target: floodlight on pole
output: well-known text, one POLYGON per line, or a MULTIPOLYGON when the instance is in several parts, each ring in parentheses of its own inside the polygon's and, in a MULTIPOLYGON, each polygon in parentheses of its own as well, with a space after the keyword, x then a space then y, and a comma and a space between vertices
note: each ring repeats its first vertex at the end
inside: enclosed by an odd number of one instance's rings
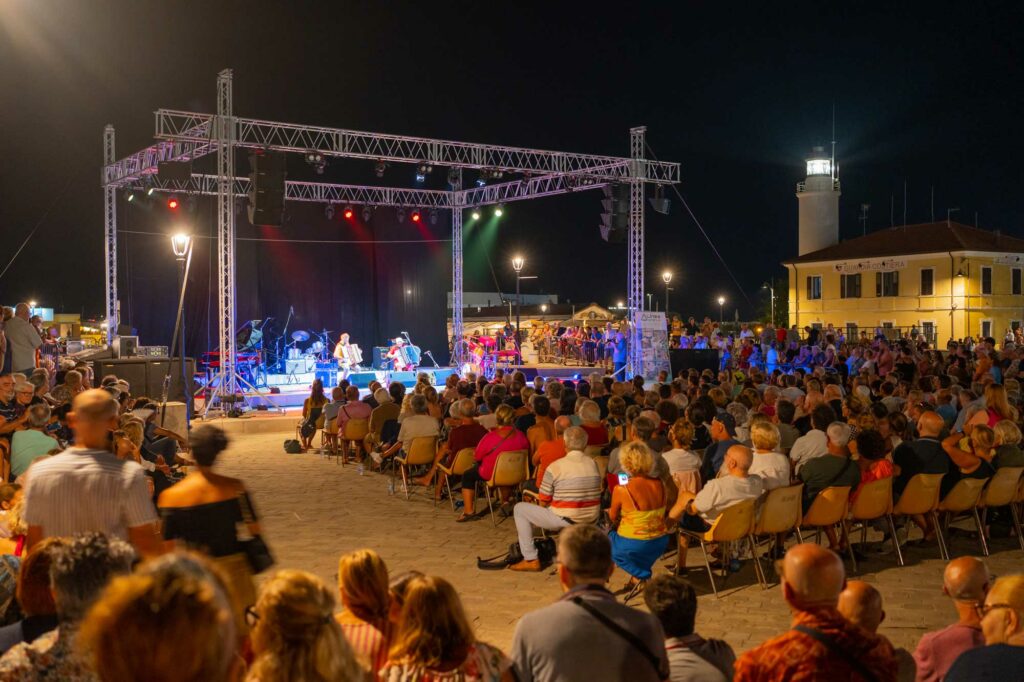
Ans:
POLYGON ((668 319, 669 305, 669 293, 671 289, 669 285, 674 274, 668 270, 662 272, 662 279, 665 284, 665 311, 666 319, 668 319))
POLYGON ((180 259, 186 256, 192 238, 188 234, 182 233, 177 233, 171 237, 172 248, 175 256, 180 259))
POLYGON ((726 302, 726 298, 724 296, 720 296, 716 299, 720 307, 720 328, 724 323, 724 303, 726 302))
MULTIPOLYGON (((520 290, 521 272, 525 264, 525 259, 520 255, 516 255, 512 260, 512 265, 516 275, 516 314, 515 337, 516 350, 520 351, 520 319, 521 301, 520 290)), ((519 361, 521 365, 521 354, 519 361)))
POLYGON ((503 205, 499 205, 495 208, 494 213, 495 217, 499 217, 503 216, 504 210, 504 209, 503 205))

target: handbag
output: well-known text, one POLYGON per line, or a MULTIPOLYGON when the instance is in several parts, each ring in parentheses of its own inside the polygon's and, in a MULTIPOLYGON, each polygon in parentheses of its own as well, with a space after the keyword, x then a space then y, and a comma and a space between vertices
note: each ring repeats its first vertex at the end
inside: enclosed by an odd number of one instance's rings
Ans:
POLYGON ((300 441, 295 439, 288 439, 284 441, 283 447, 285 452, 289 454, 300 454, 302 451, 302 446, 300 441))
MULTIPOLYGON (((259 534, 254 534, 251 538, 238 540, 240 546, 247 559, 254 574, 261 573, 275 564, 275 560, 268 546, 259 534)), ((246 491, 241 491, 237 498, 244 524, 253 524, 258 521, 246 491)))
MULTIPOLYGON (((519 542, 513 542, 506 553, 487 559, 477 558, 477 565, 479 570, 500 570, 524 560, 519 542)), ((546 567, 552 563, 556 555, 557 551, 555 539, 547 537, 534 538, 533 542, 538 554, 538 559, 542 567, 546 567)))

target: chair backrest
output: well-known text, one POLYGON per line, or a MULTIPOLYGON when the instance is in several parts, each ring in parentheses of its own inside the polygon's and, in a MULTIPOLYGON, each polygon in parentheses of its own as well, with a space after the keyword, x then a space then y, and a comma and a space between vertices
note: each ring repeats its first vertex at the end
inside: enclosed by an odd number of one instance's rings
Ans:
POLYGON ((452 475, 461 475, 475 464, 474 456, 475 452, 475 448, 463 448, 457 452, 454 460, 451 466, 452 475))
POLYGON ((592 458, 596 458, 596 457, 601 455, 602 453, 603 446, 589 445, 584 448, 584 454, 592 458))
POLYGON ((960 480, 940 502, 938 509, 942 511, 961 512, 970 510, 977 506, 984 488, 990 479, 965 478, 960 480))
POLYGON ((415 465, 432 464, 436 453, 436 448, 437 438, 430 436, 422 436, 413 438, 406 456, 406 465, 415 465))
POLYGON ((997 507, 1006 505, 1014 501, 1024 471, 1024 467, 1005 467, 997 470, 995 474, 991 479, 982 496, 979 506, 990 507, 997 507))
POLYGON ((1024 478, 1022 478, 1016 494, 1015 501, 1016 503, 1020 503, 1024 502, 1024 478))
POLYGON ((851 517, 856 520, 863 521, 877 519, 883 517, 892 510, 893 505, 892 492, 893 479, 891 476, 866 483, 860 487, 857 496, 850 509, 851 517))
POLYGON ((802 524, 809 526, 831 526, 841 521, 847 513, 849 497, 851 492, 851 486, 831 486, 820 491, 815 497, 808 511, 803 517, 802 524))
POLYGON ((598 455, 593 458, 597 466, 602 479, 603 481, 607 473, 609 457, 605 455, 598 455))
POLYGON ((494 486, 515 486, 527 479, 526 464, 528 460, 527 450, 515 450, 500 453, 495 463, 489 485, 494 486))
POLYGON ((362 440, 369 432, 369 419, 349 419, 344 425, 343 435, 345 440, 362 440))
POLYGON ((754 528, 755 516, 755 504, 758 499, 750 499, 735 504, 722 511, 712 524, 711 528, 705 533, 705 540, 713 542, 723 542, 739 540, 751 534, 754 528))
POLYGON ((944 474, 922 474, 915 475, 911 478, 899 499, 894 506, 893 513, 900 515, 926 514, 936 509, 939 503, 939 499, 941 483, 944 474))
POLYGON ((802 510, 802 495, 803 483, 775 489, 767 494, 761 507, 755 526, 754 533, 758 535, 780 533, 794 528, 800 525, 802 510))

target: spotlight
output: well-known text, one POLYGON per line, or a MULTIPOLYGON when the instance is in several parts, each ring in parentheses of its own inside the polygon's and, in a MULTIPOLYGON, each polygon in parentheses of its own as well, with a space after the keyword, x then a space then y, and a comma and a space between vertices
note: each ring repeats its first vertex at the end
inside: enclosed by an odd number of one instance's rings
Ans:
POLYGON ((325 207, 325 215, 328 221, 333 220, 335 213, 335 209, 332 203, 328 203, 325 207))
POLYGON ((450 168, 448 172, 448 185, 453 189, 460 189, 461 179, 458 169, 454 168, 450 168))
POLYGON ((404 222, 405 218, 406 212, 404 208, 396 208, 396 218, 399 223, 404 222))
POLYGON ((155 190, 155 188, 151 187, 149 189, 148 187, 146 194, 147 196, 151 196, 155 190))
POLYGON ((415 180, 417 183, 421 183, 425 182, 426 176, 426 175, 418 170, 417 169, 415 176, 415 180))
POLYGON ((480 212, 478 210, 474 210, 471 215, 472 219, 475 220, 479 220, 481 216, 480 212))
POLYGON ((369 222, 372 216, 372 209, 369 205, 365 205, 362 210, 362 217, 364 222, 369 222))
POLYGON ((326 161, 323 156, 323 155, 317 152, 310 152, 305 155, 305 159, 307 163, 315 167, 317 174, 323 174, 326 165, 326 161))
POLYGON ((416 170, 415 178, 416 182, 420 183, 425 182, 427 175, 433 172, 433 166, 426 164, 420 164, 416 170))
POLYGON ((378 161, 375 166, 375 171, 376 177, 381 178, 384 176, 386 169, 388 164, 383 161, 378 161))
POLYGON ((128 192, 126 200, 130 203, 134 200, 135 196, 134 192, 128 192))
POLYGON ((419 210, 414 210, 411 215, 411 220, 415 223, 419 223, 421 220, 421 214, 419 210))
POLYGON ((486 186, 486 180, 483 175, 483 171, 481 171, 481 174, 475 181, 477 187, 482 187, 486 186))
POLYGON ((499 204, 495 209, 493 214, 497 217, 499 217, 503 216, 504 210, 504 206, 499 204))
POLYGON ((167 202, 167 207, 172 210, 177 210, 179 206, 179 200, 175 197, 170 197, 167 202))
POLYGON ((435 209, 430 209, 429 214, 430 225, 436 225, 438 220, 438 211, 435 209))
POLYGON ((344 208, 343 215, 346 220, 351 220, 354 215, 354 210, 350 204, 344 208))

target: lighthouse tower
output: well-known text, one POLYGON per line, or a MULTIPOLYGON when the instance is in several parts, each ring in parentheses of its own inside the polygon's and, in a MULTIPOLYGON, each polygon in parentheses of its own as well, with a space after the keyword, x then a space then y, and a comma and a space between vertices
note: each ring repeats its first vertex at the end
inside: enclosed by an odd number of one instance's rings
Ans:
POLYGON ((823 147, 815 147, 810 157, 806 160, 807 174, 805 181, 797 183, 796 194, 799 204, 799 256, 839 243, 838 209, 839 198, 841 194, 840 185, 834 166, 833 160, 825 151, 823 147))

